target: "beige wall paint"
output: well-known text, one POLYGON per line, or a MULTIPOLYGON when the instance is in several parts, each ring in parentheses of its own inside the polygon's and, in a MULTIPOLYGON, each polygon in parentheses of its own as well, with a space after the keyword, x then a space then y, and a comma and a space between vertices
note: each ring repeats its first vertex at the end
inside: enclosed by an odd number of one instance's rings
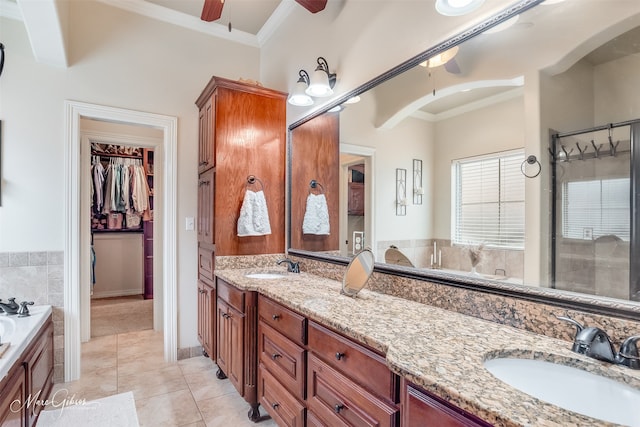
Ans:
POLYGON ((117 9, 98 2, 70 2, 69 52, 70 68, 58 69, 35 63, 23 23, 0 17, 0 38, 6 47, 7 59, 0 83, 0 118, 3 124, 2 157, 2 206, 0 210, 0 252, 63 250, 64 244, 64 139, 64 100, 73 100, 178 117, 178 302, 178 347, 183 348, 197 345, 196 316, 196 236, 194 231, 184 231, 184 217, 196 215, 198 113, 194 102, 212 75, 233 78, 257 79, 259 75, 259 53, 257 49, 218 39, 117 9))

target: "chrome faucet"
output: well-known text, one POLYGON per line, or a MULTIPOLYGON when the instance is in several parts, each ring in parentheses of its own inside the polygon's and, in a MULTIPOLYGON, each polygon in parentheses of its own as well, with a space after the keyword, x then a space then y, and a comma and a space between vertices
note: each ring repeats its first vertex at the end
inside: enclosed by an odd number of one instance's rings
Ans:
POLYGON ((12 315, 17 314, 19 307, 19 305, 15 302, 15 298, 8 298, 8 303, 0 302, 0 308, 8 315, 12 315))
POLYGON ((640 359, 637 344, 640 340, 640 335, 633 336, 625 340, 621 346, 620 351, 616 353, 610 339, 604 330, 596 327, 585 327, 581 324, 570 317, 556 316, 559 319, 570 323, 576 327, 576 333, 571 351, 599 360, 611 363, 620 364, 635 369, 640 369, 640 359))
POLYGON ((277 261, 277 265, 280 265, 285 262, 287 263, 287 271, 289 272, 296 273, 300 273, 299 263, 298 262, 294 262, 291 260, 287 258, 277 261))

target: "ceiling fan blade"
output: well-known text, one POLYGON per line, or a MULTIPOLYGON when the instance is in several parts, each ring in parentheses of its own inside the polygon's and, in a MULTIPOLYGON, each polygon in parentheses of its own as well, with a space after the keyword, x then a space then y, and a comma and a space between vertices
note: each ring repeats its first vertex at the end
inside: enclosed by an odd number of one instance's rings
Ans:
POLYGON ((460 68, 458 64, 455 60, 455 58, 452 58, 452 59, 445 63, 444 66, 446 70, 450 73, 455 74, 460 74, 461 72, 460 68))
POLYGON ((201 16, 201 20, 208 22, 211 22, 219 19, 221 15, 224 3, 224 0, 205 0, 201 16))
POLYGON ((327 4, 327 0, 294 0, 301 5, 310 12, 312 13, 316 13, 323 10, 327 4))

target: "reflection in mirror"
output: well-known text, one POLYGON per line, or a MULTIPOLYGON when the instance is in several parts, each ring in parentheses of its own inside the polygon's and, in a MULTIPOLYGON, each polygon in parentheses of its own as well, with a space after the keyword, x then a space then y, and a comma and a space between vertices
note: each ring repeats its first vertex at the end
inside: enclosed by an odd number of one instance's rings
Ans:
POLYGON ((350 261, 343 279, 342 293, 348 296, 356 296, 358 292, 364 288, 373 271, 375 258, 373 254, 369 249, 365 249, 360 252, 350 261))
MULTIPOLYGON (((512 26, 499 32, 481 33, 459 45, 447 63, 436 66, 427 60, 362 93, 358 103, 343 105, 334 144, 370 150, 372 167, 366 172, 365 206, 371 206, 364 217, 373 224, 361 236, 380 262, 396 263, 399 257, 384 257, 390 248, 397 250, 413 266, 412 271, 429 277, 437 271, 511 284, 553 288, 626 300, 640 300, 640 243, 633 240, 634 205, 628 185, 640 187, 640 173, 633 170, 633 123, 640 118, 640 97, 635 95, 640 84, 640 2, 594 2, 567 1, 548 5, 541 4, 523 13, 512 26), (408 176, 406 216, 396 216, 396 169, 406 169, 411 176, 416 159, 422 166, 420 187, 408 176), (619 155, 605 159, 603 153, 610 151, 608 131, 583 132, 599 125, 631 122, 612 131, 613 143, 619 142, 619 155), (601 189, 599 206, 586 205, 587 194, 594 195, 596 185, 601 189), (532 173, 526 159, 535 154, 541 170, 532 173), (611 199, 627 201, 627 205, 607 211, 611 199)), ((353 253, 352 231, 341 218, 348 212, 345 202, 328 205, 340 224, 340 239, 333 246, 314 248, 310 242, 293 239, 302 213, 291 208, 291 248, 336 253, 346 257, 353 253)), ((305 127, 322 127, 320 122, 337 113, 326 113, 291 129, 292 174, 316 167, 312 156, 296 154, 309 138, 305 127)), ((354 162, 343 154, 334 159, 333 172, 337 176, 354 162)), ((292 180, 292 205, 299 193, 292 180)))

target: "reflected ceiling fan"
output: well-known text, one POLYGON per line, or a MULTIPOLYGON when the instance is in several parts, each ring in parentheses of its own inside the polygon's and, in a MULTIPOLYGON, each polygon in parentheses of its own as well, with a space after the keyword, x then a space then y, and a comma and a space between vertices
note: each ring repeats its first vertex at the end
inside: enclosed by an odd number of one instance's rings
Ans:
MULTIPOLYGON (((201 20, 208 22, 217 21, 221 16, 225 0, 205 0, 201 16, 201 20)), ((323 10, 326 6, 327 0, 294 0, 301 5, 311 13, 316 13, 323 10)))

